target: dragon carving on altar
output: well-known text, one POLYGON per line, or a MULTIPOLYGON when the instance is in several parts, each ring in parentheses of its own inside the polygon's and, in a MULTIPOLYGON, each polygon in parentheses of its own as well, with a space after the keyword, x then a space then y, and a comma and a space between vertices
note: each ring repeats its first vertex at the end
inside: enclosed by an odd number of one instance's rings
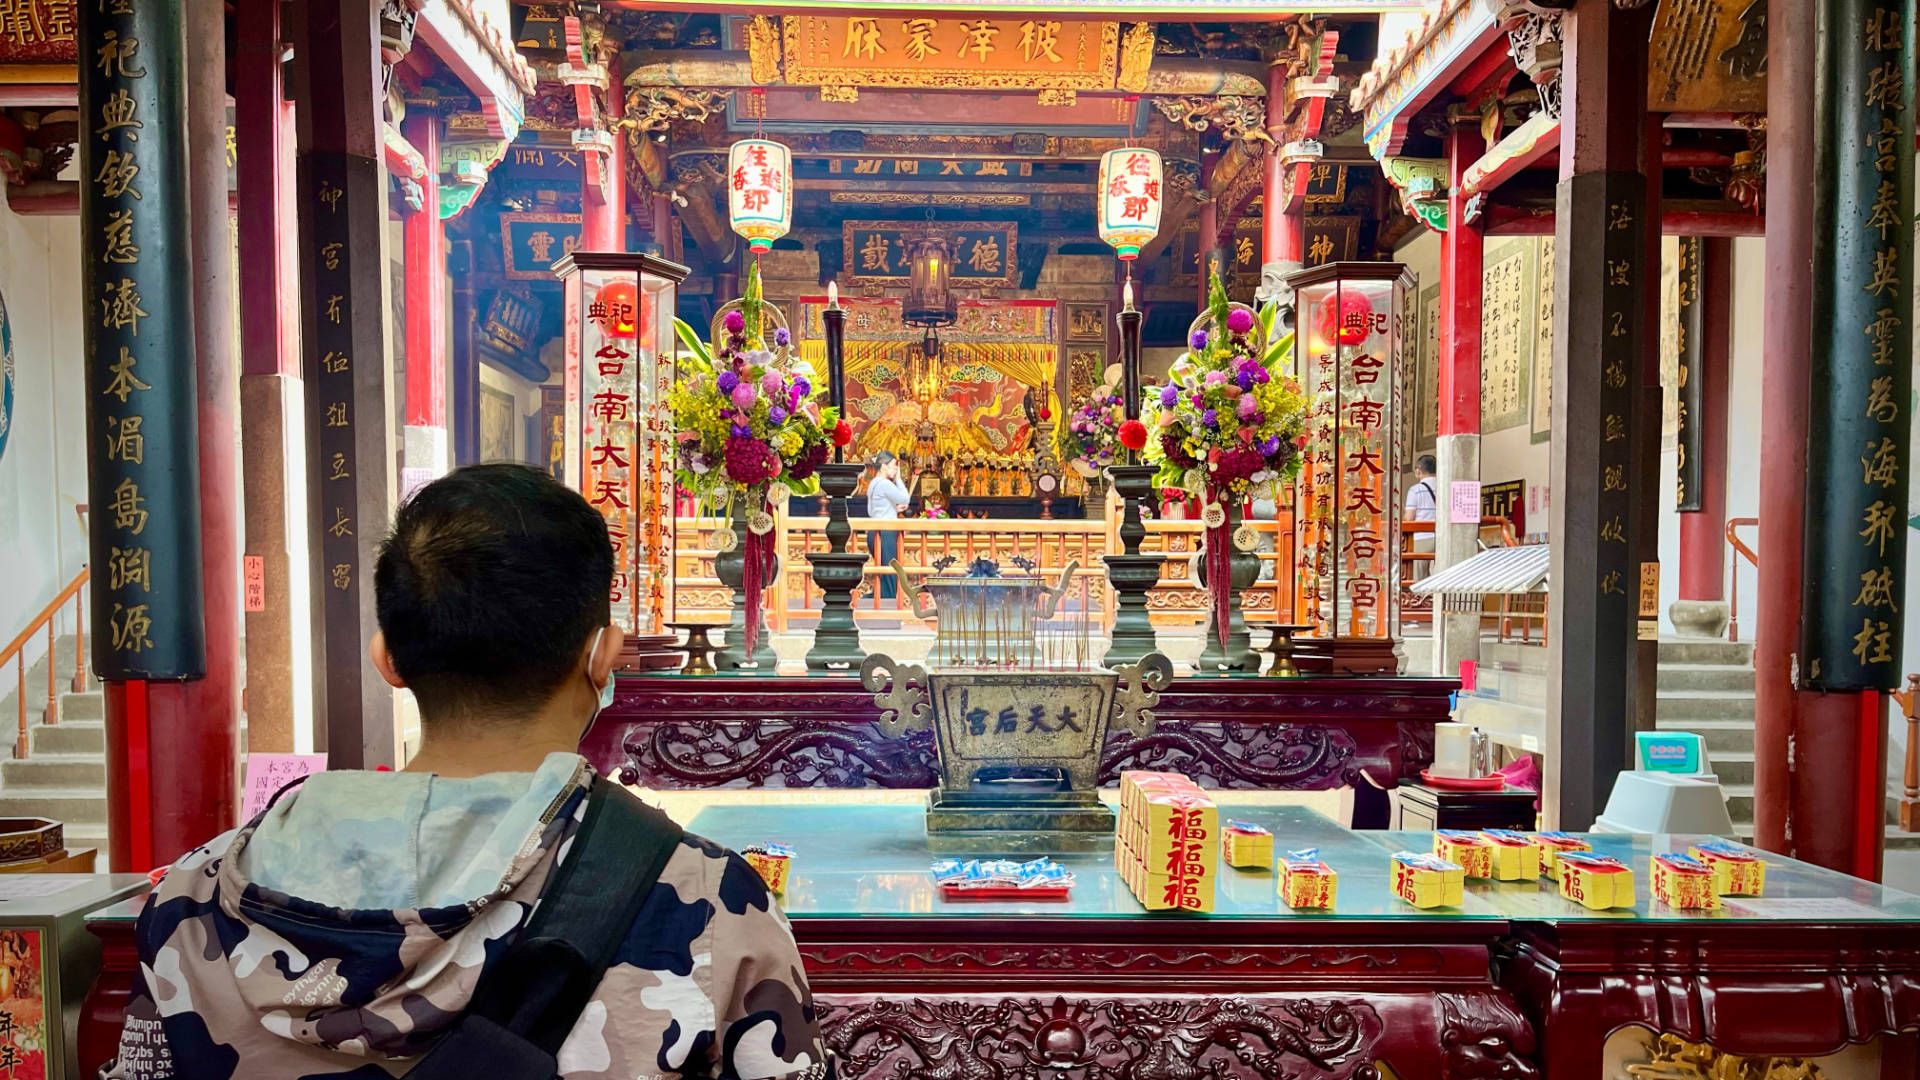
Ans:
POLYGON ((1273 1002, 1221 999, 1071 1001, 1058 996, 1049 1004, 1038 999, 983 1001, 880 1000, 850 1004, 822 1003, 823 1025, 845 1078, 887 1077, 899 1080, 1221 1080, 1231 1077, 1286 1078, 1290 1080, 1378 1080, 1370 1052, 1383 1031, 1379 1016, 1369 1004, 1301 999, 1273 1002))

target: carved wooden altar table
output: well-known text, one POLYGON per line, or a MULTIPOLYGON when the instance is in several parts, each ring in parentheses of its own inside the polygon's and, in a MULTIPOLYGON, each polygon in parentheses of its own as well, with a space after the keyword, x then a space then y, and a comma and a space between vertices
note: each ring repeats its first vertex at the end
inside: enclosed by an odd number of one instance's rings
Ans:
MULTIPOLYGON (((930 788, 937 783, 936 752, 931 731, 889 740, 876 725, 881 711, 854 676, 666 675, 619 676, 614 705, 602 712, 582 741, 581 752, 602 772, 640 786, 666 789, 724 787, 823 788, 930 788)), ((1383 828, 1387 823, 1385 791, 1432 762, 1433 724, 1446 720, 1456 680, 1400 677, 1301 677, 1222 676, 1178 679, 1161 694, 1156 731, 1142 738, 1118 729, 1109 736, 1102 764, 1103 783, 1114 784, 1121 769, 1148 768, 1183 772, 1211 788, 1314 790, 1353 787, 1356 792, 1355 825, 1383 828)))

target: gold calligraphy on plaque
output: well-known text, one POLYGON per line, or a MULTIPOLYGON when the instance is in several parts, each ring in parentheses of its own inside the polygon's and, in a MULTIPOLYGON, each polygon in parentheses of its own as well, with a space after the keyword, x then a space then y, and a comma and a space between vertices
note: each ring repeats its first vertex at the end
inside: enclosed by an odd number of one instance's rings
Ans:
POLYGON ((76 0, 0 0, 0 54, 19 54, 21 58, 52 59, 59 58, 72 59, 71 49, 76 39, 76 0))
POLYGON ((1100 19, 1067 17, 1056 19, 983 17, 959 19, 916 17, 895 19, 864 16, 785 15, 782 19, 782 60, 787 83, 831 87, 885 86, 940 89, 1113 90, 1119 73, 1120 24, 1100 19))

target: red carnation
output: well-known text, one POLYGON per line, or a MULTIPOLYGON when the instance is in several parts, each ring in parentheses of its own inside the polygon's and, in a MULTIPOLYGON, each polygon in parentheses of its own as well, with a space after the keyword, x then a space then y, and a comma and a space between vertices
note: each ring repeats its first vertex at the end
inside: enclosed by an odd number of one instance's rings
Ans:
POLYGON ((1118 431, 1118 439, 1122 446, 1131 451, 1140 451, 1144 449, 1147 443, 1148 435, 1145 425, 1137 419, 1129 419, 1121 424, 1118 431))
POLYGON ((796 459, 789 466, 789 476, 796 481, 803 481, 813 476, 820 466, 825 463, 828 456, 828 449, 825 443, 818 443, 807 446, 796 459))
POLYGON ((837 447, 845 447, 853 441, 853 433, 851 427, 843 418, 836 422, 831 434, 832 443, 837 447))
POLYGON ((725 451, 725 466, 728 477, 736 483, 745 486, 752 486, 775 478, 781 469, 778 457, 766 443, 750 437, 734 436, 727 441, 725 451))

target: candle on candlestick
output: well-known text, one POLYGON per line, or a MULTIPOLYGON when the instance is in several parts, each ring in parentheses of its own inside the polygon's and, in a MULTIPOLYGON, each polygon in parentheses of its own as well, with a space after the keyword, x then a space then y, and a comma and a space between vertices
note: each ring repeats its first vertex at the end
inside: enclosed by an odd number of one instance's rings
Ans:
POLYGON ((1141 336, 1143 315, 1132 306, 1129 288, 1122 298, 1126 301, 1117 318, 1119 324, 1123 380, 1123 400, 1124 418, 1131 420, 1139 418, 1141 405, 1141 336))
MULTIPOLYGON (((828 304, 821 314, 825 336, 828 377, 829 403, 845 420, 844 351, 844 327, 846 312, 839 304, 836 282, 828 282, 828 304)), ((839 462, 845 458, 843 448, 835 446, 834 461, 839 462)))

